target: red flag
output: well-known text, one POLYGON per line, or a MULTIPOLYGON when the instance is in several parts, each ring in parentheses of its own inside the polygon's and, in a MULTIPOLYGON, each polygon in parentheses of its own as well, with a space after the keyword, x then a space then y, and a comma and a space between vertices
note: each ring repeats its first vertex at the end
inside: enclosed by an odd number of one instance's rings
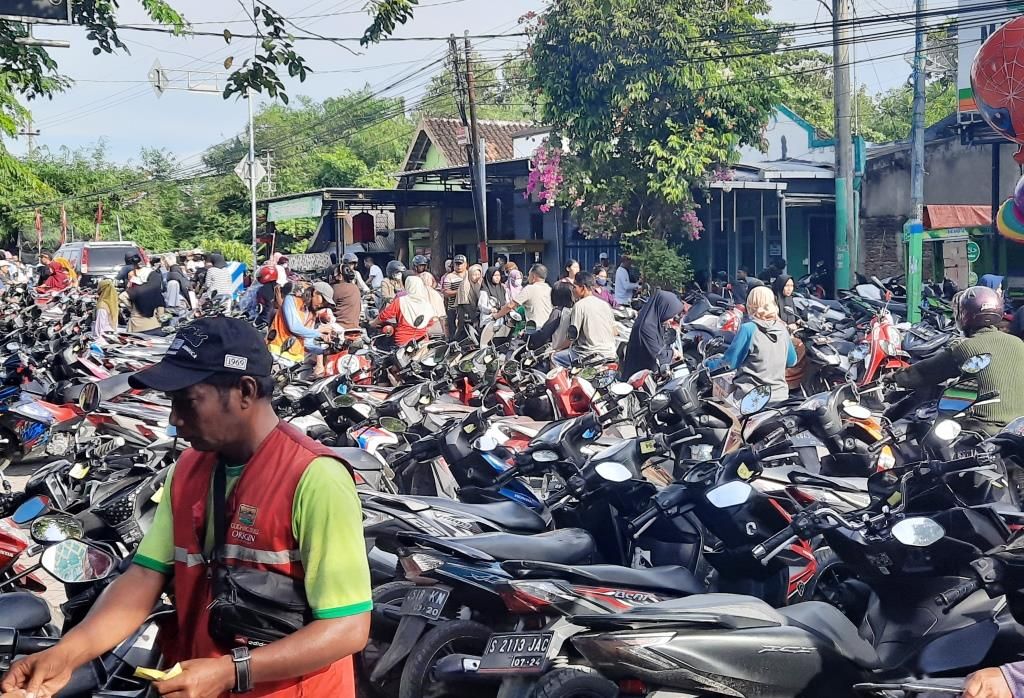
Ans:
POLYGON ((95 222, 95 231, 94 240, 100 240, 100 226, 102 222, 103 212, 103 204, 101 199, 98 203, 98 205, 95 222))
POLYGON ((35 208, 35 220, 34 224, 37 236, 37 246, 41 248, 42 238, 42 234, 43 226, 41 212, 39 208, 35 208))
POLYGON ((60 216, 60 246, 64 245, 66 241, 68 226, 67 216, 65 206, 62 204, 60 216))

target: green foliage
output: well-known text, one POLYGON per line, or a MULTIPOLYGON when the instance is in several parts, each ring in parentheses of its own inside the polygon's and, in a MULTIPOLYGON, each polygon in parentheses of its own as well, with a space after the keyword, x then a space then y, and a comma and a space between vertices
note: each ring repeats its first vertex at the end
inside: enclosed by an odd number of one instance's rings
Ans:
POLYGON ((740 145, 760 145, 763 129, 781 88, 774 74, 780 37, 774 24, 762 18, 769 8, 764 0, 556 0, 541 20, 532 47, 532 85, 543 93, 540 119, 571 145, 573 162, 567 162, 563 203, 622 208, 621 225, 605 234, 641 229, 660 237, 683 234, 679 219, 697 205, 694 194, 707 186, 710 172, 735 160, 740 145))
POLYGON ((192 249, 201 249, 205 252, 222 254, 227 261, 239 261, 251 266, 252 262, 252 250, 251 245, 237 240, 223 238, 215 236, 198 236, 189 240, 185 248, 192 249))
MULTIPOLYGON (((529 62, 509 56, 498 62, 490 62, 473 53, 471 59, 475 80, 475 90, 478 119, 513 120, 531 120, 536 113, 536 100, 529 90, 529 62)), ((456 118, 460 116, 459 106, 456 97, 456 80, 450 60, 444 71, 431 78, 416 108, 416 119, 424 117, 456 118)), ((463 74, 466 68, 460 65, 459 74, 463 74)))
POLYGON ((654 287, 670 291, 680 291, 693 276, 692 263, 688 256, 680 253, 678 248, 661 239, 651 236, 649 231, 635 231, 625 235, 621 242, 623 251, 632 256, 644 279, 654 287))
POLYGON ((373 20, 371 26, 367 28, 360 42, 364 46, 378 42, 384 37, 391 34, 399 24, 404 24, 412 17, 414 8, 420 0, 375 0, 368 5, 372 8, 373 20))

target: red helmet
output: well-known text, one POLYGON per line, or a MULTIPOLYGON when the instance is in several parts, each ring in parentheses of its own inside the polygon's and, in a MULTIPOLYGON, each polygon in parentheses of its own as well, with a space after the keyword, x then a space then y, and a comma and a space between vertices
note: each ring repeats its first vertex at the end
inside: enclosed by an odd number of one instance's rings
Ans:
POLYGON ((260 284, 264 284, 277 281, 277 269, 273 266, 262 266, 257 273, 257 279, 260 284))
POLYGON ((983 286, 972 286, 955 295, 952 302, 954 318, 961 331, 969 335, 979 329, 996 325, 1002 320, 1004 311, 1004 304, 1000 296, 993 289, 983 286))

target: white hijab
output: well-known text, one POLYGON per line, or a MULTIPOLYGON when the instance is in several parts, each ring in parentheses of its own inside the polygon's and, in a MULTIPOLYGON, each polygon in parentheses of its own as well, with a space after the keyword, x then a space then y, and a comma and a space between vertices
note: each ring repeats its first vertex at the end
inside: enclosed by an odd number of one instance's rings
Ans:
POLYGON ((400 310, 405 321, 418 329, 425 329, 431 322, 435 314, 426 287, 421 279, 417 276, 409 276, 404 283, 406 294, 398 299, 400 310), (421 320, 417 325, 417 318, 421 320))

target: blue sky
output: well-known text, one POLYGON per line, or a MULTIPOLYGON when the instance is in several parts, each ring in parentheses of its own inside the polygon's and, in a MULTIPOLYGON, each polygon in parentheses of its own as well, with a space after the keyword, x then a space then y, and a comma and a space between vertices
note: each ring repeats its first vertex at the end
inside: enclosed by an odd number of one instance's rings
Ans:
MULTIPOLYGON (((230 46, 220 37, 179 38, 161 34, 126 31, 121 33, 132 53, 94 56, 82 29, 65 27, 38 27, 36 36, 71 40, 71 49, 51 49, 64 72, 78 82, 67 92, 31 105, 36 125, 43 132, 37 143, 55 150, 63 146, 78 148, 104 139, 110 156, 120 161, 134 159, 142 146, 168 148, 186 165, 195 164, 204 148, 238 132, 245 126, 245 102, 234 99, 224 101, 220 96, 172 90, 158 99, 146 79, 155 59, 166 68, 221 72, 225 58, 234 55, 240 63, 253 44, 237 38, 230 46)), ((290 96, 307 95, 319 99, 364 86, 381 87, 441 55, 447 45, 443 42, 394 42, 361 50, 356 43, 345 44, 360 53, 355 55, 331 43, 300 42, 299 48, 315 72, 305 83, 289 82, 290 96)), ((465 29, 474 34, 517 32, 517 21, 525 12, 543 10, 544 0, 422 0, 414 19, 395 34, 400 37, 461 35, 465 29)), ((275 0, 273 6, 305 28, 327 36, 356 36, 367 25, 366 15, 359 13, 366 0, 275 0)), ((913 47, 909 37, 868 42, 857 48, 857 72, 856 79, 874 92, 904 83, 910 70, 902 54, 913 47)), ((227 26, 240 33, 248 30, 241 4, 224 0, 171 0, 198 29, 220 31, 227 26)), ((779 20, 803 23, 828 20, 829 15, 816 0, 775 0, 772 15, 779 20)), ((912 0, 856 0, 860 16, 909 11, 912 0)), ((485 56, 498 57, 521 47, 521 39, 506 38, 475 42, 485 56)), ((426 71, 388 94, 415 99, 432 74, 426 71)), ((122 2, 122 24, 149 23, 136 2, 122 2)), ((25 152, 24 138, 7 145, 15 153, 25 152)), ((802 42, 828 40, 829 34, 802 36, 802 42)), ((210 75, 196 72, 194 81, 208 81, 210 75)), ((173 73, 183 84, 186 73, 173 73)), ((946 7, 953 1, 941 0, 946 7)))

